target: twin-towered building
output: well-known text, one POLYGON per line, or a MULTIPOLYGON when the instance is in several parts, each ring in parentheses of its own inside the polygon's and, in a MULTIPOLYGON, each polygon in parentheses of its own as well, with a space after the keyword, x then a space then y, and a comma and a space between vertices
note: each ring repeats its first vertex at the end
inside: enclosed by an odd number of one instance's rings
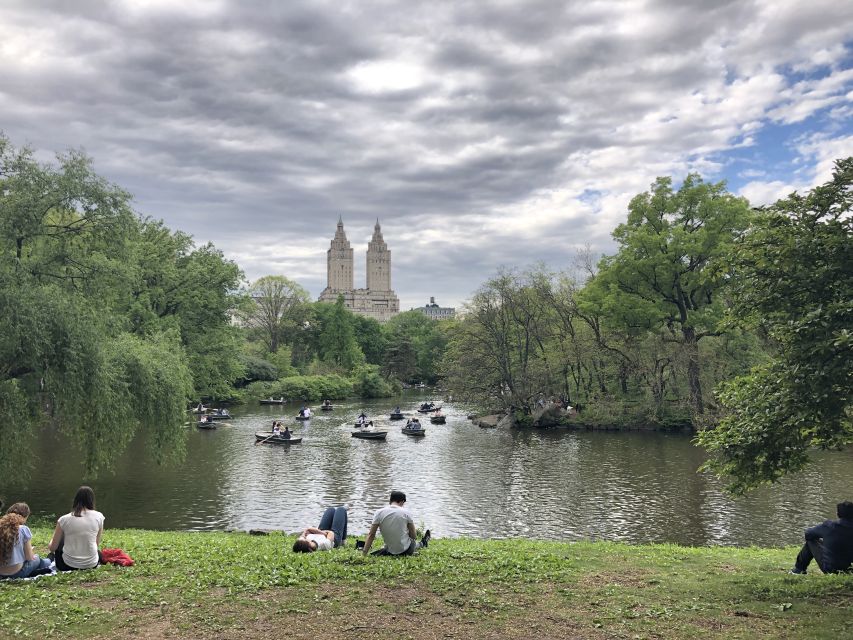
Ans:
POLYGON ((353 251, 344 231, 343 222, 339 219, 335 235, 327 252, 327 286, 320 295, 319 301, 335 303, 339 296, 343 296, 345 306, 353 312, 384 323, 399 312, 399 300, 391 287, 391 254, 382 236, 380 225, 377 219, 372 238, 368 245, 366 260, 366 288, 354 289, 353 251))

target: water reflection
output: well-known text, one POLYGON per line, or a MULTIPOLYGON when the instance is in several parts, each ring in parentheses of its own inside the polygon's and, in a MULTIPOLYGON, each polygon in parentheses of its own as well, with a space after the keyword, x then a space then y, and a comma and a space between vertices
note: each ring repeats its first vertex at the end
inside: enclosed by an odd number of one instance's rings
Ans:
MULTIPOLYGON (((465 417, 467 407, 446 405, 447 425, 426 424, 428 435, 420 439, 406 437, 386 415, 395 401, 341 404, 332 412, 320 412, 308 422, 296 424, 293 407, 251 407, 235 412, 234 420, 212 432, 190 428, 187 459, 180 465, 159 467, 140 453, 141 441, 119 460, 115 471, 92 482, 108 526, 165 529, 275 528, 293 531, 314 523, 326 505, 350 503, 350 532, 365 533, 374 510, 385 503, 392 487, 406 491, 415 520, 429 525, 439 536, 528 537, 570 540, 593 539, 691 544, 775 545, 799 542, 804 527, 834 515, 835 502, 853 497, 850 473, 853 452, 818 455, 819 463, 803 474, 735 501, 722 494, 719 481, 696 472, 704 456, 686 437, 654 433, 603 433, 556 430, 515 432, 474 427, 465 417), (255 445, 254 432, 269 429, 273 419, 283 419, 305 437, 301 444, 285 447, 268 444, 255 445), (376 419, 378 427, 390 430, 385 443, 351 438, 352 423, 363 408, 376 419)), ((67 444, 50 431, 40 440, 37 467, 28 486, 5 484, 0 489, 4 498, 28 501, 38 516, 67 512, 73 492, 82 480, 81 467, 64 454, 67 444)), ((424 396, 412 395, 401 400, 403 410, 412 413, 424 396)))

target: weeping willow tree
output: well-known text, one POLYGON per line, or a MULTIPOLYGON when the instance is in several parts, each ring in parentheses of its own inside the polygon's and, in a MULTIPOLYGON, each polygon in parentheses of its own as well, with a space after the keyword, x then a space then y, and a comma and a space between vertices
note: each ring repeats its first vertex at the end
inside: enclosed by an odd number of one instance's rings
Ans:
MULTIPOLYGON (((167 310, 151 314, 156 321, 139 324, 139 305, 157 309, 150 292, 157 277, 151 277, 151 268, 163 269, 163 260, 153 267, 139 260, 139 248, 150 225, 130 209, 130 194, 95 174, 91 160, 78 151, 57 156, 56 164, 39 164, 29 149, 17 149, 0 133, 0 443, 0 476, 21 472, 39 428, 50 424, 65 434, 69 447, 78 451, 90 477, 106 467, 143 430, 158 462, 182 454, 184 409, 194 390, 180 311, 180 273, 173 276, 174 286, 161 286, 160 297, 168 296, 167 310)), ((235 285, 240 271, 233 267, 219 285, 224 291, 235 285)), ((216 312, 216 327, 227 321, 224 313, 216 312)), ((176 265, 188 255, 172 255, 176 265)))

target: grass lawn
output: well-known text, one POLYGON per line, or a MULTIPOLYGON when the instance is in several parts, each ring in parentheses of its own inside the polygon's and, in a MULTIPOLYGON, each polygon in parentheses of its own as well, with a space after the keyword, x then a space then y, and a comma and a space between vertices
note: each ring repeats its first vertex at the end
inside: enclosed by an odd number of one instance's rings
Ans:
MULTIPOLYGON (((853 638, 853 575, 822 575, 816 567, 806 576, 787 575, 797 549, 688 548, 670 545, 635 546, 603 542, 567 543, 509 540, 435 540, 417 556, 406 558, 365 558, 351 546, 328 553, 292 554, 292 535, 252 536, 240 533, 189 533, 107 529, 102 545, 125 549, 137 562, 131 569, 109 566, 21 583, 0 583, 0 637, 143 638, 334 638, 431 638, 678 638, 853 638)), ((42 528, 34 529, 36 552, 42 552, 52 531, 42 528)))

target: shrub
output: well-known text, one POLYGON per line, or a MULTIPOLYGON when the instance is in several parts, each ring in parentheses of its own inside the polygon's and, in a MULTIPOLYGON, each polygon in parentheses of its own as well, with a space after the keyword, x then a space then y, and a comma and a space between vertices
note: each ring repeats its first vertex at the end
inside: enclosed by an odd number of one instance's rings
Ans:
POLYGON ((395 391, 394 386, 381 377, 377 365, 364 365, 355 370, 352 378, 353 382, 352 384, 355 395, 362 398, 368 398, 389 397, 395 395, 395 391))

